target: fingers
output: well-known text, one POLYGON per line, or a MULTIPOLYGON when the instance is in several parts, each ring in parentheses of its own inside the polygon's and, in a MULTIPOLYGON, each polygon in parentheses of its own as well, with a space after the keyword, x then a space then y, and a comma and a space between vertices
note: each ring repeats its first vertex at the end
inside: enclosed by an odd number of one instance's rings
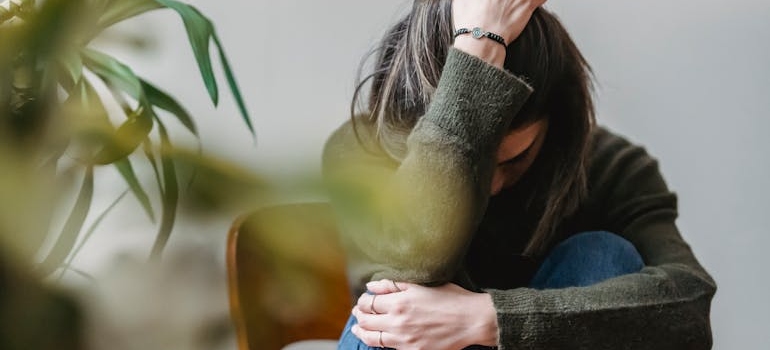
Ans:
POLYGON ((363 328, 368 330, 375 329, 384 329, 387 324, 389 317, 399 313, 399 308, 398 304, 402 298, 399 289, 405 289, 411 286, 407 283, 397 283, 390 280, 371 281, 367 285, 369 292, 362 294, 358 299, 351 313, 358 321, 363 328))
POLYGON ((376 281, 372 281, 366 284, 368 290, 375 294, 386 294, 398 292, 402 291, 409 287, 404 283, 399 283, 392 280, 383 279, 376 281))
POLYGON ((378 330, 393 331, 393 318, 388 315, 384 314, 372 314, 366 313, 359 308, 355 306, 352 311, 352 315, 356 318, 358 326, 364 330, 378 330))
POLYGON ((356 308, 360 309, 362 312, 370 314, 378 314, 383 313, 383 308, 382 304, 375 306, 377 294, 363 293, 358 299, 356 304, 356 308))
POLYGON ((388 294, 401 292, 409 288, 409 283, 396 282, 391 280, 383 279, 384 280, 374 281, 367 283, 368 292, 361 295, 356 304, 363 312, 371 314, 380 314, 387 313, 388 309, 388 298, 385 296, 388 294))
POLYGON ((395 347, 395 343, 392 334, 383 331, 371 330, 366 330, 362 328, 358 325, 354 325, 351 329, 352 333, 358 337, 362 342, 368 346, 372 347, 391 348, 395 347))
POLYGON ((367 345, 373 347, 386 347, 395 348, 395 341, 387 341, 396 337, 388 330, 392 330, 393 320, 390 320, 388 315, 366 313, 357 306, 355 306, 352 313, 357 322, 350 330, 367 345))

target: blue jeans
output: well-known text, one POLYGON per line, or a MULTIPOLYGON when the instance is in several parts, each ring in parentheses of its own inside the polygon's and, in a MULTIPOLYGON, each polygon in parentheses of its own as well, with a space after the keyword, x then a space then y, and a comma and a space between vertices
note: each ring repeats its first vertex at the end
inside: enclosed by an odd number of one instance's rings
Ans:
MULTIPOLYGON (((589 286, 611 278, 640 271, 644 265, 641 257, 635 247, 625 239, 615 234, 601 231, 579 233, 558 244, 547 256, 530 282, 530 287, 536 289, 554 289, 578 286, 589 286)), ((339 341, 338 350, 365 350, 382 349, 377 347, 370 347, 362 343, 349 329, 357 322, 355 318, 351 316, 346 325, 339 341)), ((494 349, 486 346, 472 346, 465 349, 471 350, 494 349)))

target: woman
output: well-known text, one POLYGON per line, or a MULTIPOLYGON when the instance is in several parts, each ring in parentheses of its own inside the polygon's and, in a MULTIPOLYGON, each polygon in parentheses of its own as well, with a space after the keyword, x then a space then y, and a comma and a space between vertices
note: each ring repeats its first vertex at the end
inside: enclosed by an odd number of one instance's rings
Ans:
POLYGON ((654 160, 641 148, 593 123, 589 67, 556 17, 540 7, 546 0, 415 0, 411 12, 388 32, 382 43, 372 81, 368 106, 330 136, 324 151, 324 175, 328 179, 348 256, 348 274, 353 294, 358 298, 338 348, 452 349, 497 347, 501 349, 702 349, 711 347, 709 308, 716 286, 683 240, 676 227, 676 196, 669 191, 654 160))

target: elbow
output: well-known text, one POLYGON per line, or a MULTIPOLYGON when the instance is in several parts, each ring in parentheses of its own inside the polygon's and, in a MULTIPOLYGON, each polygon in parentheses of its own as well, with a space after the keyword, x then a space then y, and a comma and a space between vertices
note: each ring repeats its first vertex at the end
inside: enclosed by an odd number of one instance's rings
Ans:
POLYGON ((455 242, 445 239, 437 239, 428 235, 400 237, 396 240, 394 234, 387 243, 387 247, 381 245, 378 259, 389 271, 374 275, 375 280, 379 277, 404 282, 426 285, 439 285, 449 282, 454 279, 462 259, 461 250, 457 248, 455 242))
POLYGON ((711 349, 713 345, 713 338, 710 317, 712 300, 717 290, 717 286, 713 278, 706 271, 701 271, 692 275, 696 278, 689 279, 689 283, 680 287, 691 291, 692 299, 683 302, 677 307, 673 313, 669 315, 674 322, 669 323, 670 330, 665 330, 680 346, 676 348, 687 349, 711 349))
POLYGON ((442 256, 432 255, 417 252, 413 254, 406 254, 401 258, 392 260, 390 265, 391 269, 380 276, 375 276, 375 280, 379 277, 390 279, 401 282, 406 282, 424 285, 439 285, 450 281, 454 278, 455 270, 454 265, 442 256))
POLYGON ((680 349, 704 350, 711 349, 713 345, 713 338, 710 323, 711 322, 705 321, 692 325, 675 337, 681 340, 678 343, 682 346, 676 347, 680 349))
POLYGON ((389 279, 401 282, 405 282, 424 285, 440 285, 454 280, 458 265, 455 259, 444 251, 436 249, 422 249, 417 245, 411 244, 409 245, 402 245, 396 249, 389 250, 389 254, 383 254, 380 259, 383 269, 375 273, 372 279, 389 279))
POLYGON ((713 345, 713 338, 710 319, 710 308, 713 292, 704 295, 695 302, 690 305, 686 310, 682 310, 680 316, 682 319, 671 327, 670 334, 673 339, 677 339, 681 349, 711 349, 713 345))
POLYGON ((716 291, 716 285, 706 273, 695 278, 689 279, 687 285, 680 285, 675 289, 688 290, 687 297, 683 296, 678 300, 661 307, 656 316, 651 318, 645 323, 645 327, 651 327, 657 330, 649 333, 655 337, 648 340, 664 349, 691 349, 695 350, 706 349, 711 349, 713 345, 713 339, 710 316, 712 299, 716 291))

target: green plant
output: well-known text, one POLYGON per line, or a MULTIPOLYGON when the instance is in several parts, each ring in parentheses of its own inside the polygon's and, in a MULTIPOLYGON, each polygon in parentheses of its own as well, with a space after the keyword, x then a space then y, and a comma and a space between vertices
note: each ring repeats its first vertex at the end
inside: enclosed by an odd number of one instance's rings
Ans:
POLYGON ((94 193, 94 168, 108 166, 115 167, 150 219, 155 221, 155 212, 148 193, 137 177, 134 162, 139 159, 152 167, 160 190, 161 216, 151 257, 160 257, 173 228, 179 203, 180 188, 173 146, 166 124, 169 118, 176 118, 192 135, 198 135, 194 118, 171 95, 134 73, 132 69, 115 58, 94 49, 90 44, 95 37, 114 24, 153 10, 170 9, 178 13, 183 22, 206 89, 214 105, 218 105, 219 91, 210 54, 210 43, 214 43, 225 77, 247 129, 253 134, 254 130, 231 68, 211 21, 190 5, 174 0, 17 0, 3 3, 0 7, 0 96, 0 163, 6 169, 13 169, 0 179, 0 191, 6 203, 16 203, 17 208, 8 208, 0 219, 0 233, 23 237, 23 243, 16 246, 24 257, 38 254, 46 240, 55 239, 53 247, 37 267, 37 272, 44 277, 62 266, 75 249, 76 242, 83 234, 85 220, 91 210, 94 193), (66 221, 58 232, 48 232, 52 213, 59 208, 51 200, 51 193, 58 193, 56 184, 73 175, 82 178, 79 192, 66 221), (99 86, 106 88, 113 104, 120 105, 122 112, 117 115, 108 111, 104 93, 99 93, 99 86), (19 225, 18 220, 33 222, 19 225))

